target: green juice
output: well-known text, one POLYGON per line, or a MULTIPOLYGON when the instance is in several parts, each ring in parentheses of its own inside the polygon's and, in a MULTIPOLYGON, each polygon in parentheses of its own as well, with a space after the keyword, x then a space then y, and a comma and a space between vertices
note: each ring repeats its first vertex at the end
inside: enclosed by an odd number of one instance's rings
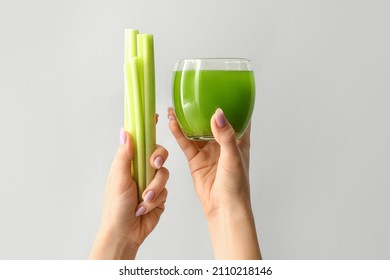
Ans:
POLYGON ((203 140, 213 139, 210 124, 211 117, 215 112, 217 108, 221 108, 228 120, 235 130, 237 139, 240 138, 247 128, 253 111, 255 100, 255 84, 253 71, 217 70, 188 70, 186 71, 175 71, 173 78, 173 100, 175 113, 178 121, 185 135, 189 138, 203 140))

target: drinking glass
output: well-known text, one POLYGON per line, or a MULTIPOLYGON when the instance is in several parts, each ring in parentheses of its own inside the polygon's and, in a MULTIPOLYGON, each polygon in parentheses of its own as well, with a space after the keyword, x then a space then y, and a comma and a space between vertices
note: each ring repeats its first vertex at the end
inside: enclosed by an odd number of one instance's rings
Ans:
POLYGON ((210 120, 217 108, 221 108, 234 129, 237 140, 242 136, 248 127, 253 111, 255 100, 255 78, 248 59, 240 58, 196 58, 194 59, 183 59, 178 61, 175 66, 173 76, 173 105, 175 114, 178 121, 183 132, 188 139, 195 140, 214 140, 210 124, 210 120))

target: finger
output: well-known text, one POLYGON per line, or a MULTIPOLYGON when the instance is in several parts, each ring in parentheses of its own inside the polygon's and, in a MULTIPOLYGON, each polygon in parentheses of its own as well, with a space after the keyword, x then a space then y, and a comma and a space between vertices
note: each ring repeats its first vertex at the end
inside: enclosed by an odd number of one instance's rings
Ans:
POLYGON ((211 127, 213 135, 215 139, 221 147, 221 154, 220 158, 224 163, 228 165, 231 163, 237 163, 241 157, 239 149, 237 143, 234 129, 229 123, 222 110, 218 108, 214 114, 211 119, 211 127))
POLYGON ((139 216, 147 214, 152 211, 166 201, 168 193, 167 189, 165 188, 160 192, 159 196, 157 196, 153 202, 149 203, 144 203, 144 202, 139 205, 135 214, 135 216, 139 216))
POLYGON ((161 145, 157 145, 156 148, 152 154, 150 158, 150 163, 152 167, 156 169, 160 169, 163 165, 167 159, 169 154, 167 150, 162 146, 161 145))
POLYGON ((214 114, 211 119, 211 126, 214 138, 219 143, 222 148, 230 152, 235 153, 238 151, 238 148, 236 140, 235 132, 233 128, 229 123, 222 110, 218 108, 214 114))
POLYGON ((155 120, 157 125, 159 118, 159 114, 156 113, 155 116, 155 120))
POLYGON ((161 199, 159 198, 166 190, 165 186, 169 177, 169 171, 165 168, 160 168, 157 172, 154 178, 149 185, 142 194, 143 200, 137 208, 136 215, 137 216, 145 214, 151 211, 161 203, 161 199))
POLYGON ((169 127, 172 133, 180 147, 183 151, 188 161, 192 160, 198 153, 199 151, 197 147, 194 142, 186 138, 181 129, 178 122, 177 121, 174 113, 173 108, 168 108, 169 127))
POLYGON ((120 142, 121 144, 117 151, 117 152, 111 166, 109 178, 109 183, 111 182, 115 185, 120 187, 124 187, 128 185, 128 184, 132 182, 131 171, 131 162, 133 158, 134 153, 133 148, 133 143, 131 135, 122 129, 121 128, 120 135, 120 142))
POLYGON ((165 208, 165 203, 167 199, 168 195, 168 193, 167 189, 164 189, 157 198, 156 201, 153 206, 148 209, 143 205, 138 206, 136 213, 136 216, 142 216, 148 219, 149 219, 149 215, 153 213, 154 214, 156 215, 157 219, 159 219, 165 208))
POLYGON ((154 201, 155 199, 165 187, 166 184, 169 177, 169 172, 166 168, 162 168, 157 171, 155 176, 143 193, 142 197, 145 203, 150 203, 154 201))

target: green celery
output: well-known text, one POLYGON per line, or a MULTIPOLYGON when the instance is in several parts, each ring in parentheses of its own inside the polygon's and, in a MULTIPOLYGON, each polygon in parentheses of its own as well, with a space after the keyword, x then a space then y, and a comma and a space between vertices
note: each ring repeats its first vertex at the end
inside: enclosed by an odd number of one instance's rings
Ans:
MULTIPOLYGON (((125 97, 124 101, 125 105, 124 116, 125 114, 124 122, 125 130, 131 133, 134 132, 135 126, 135 121, 134 110, 131 109, 132 91, 131 83, 128 82, 132 80, 125 75, 125 97)), ((125 51, 124 55, 125 59, 125 63, 129 62, 131 58, 137 56, 137 40, 138 30, 126 29, 125 32, 125 51)))
MULTIPOLYGON (((138 56, 140 60, 139 67, 141 75, 141 84, 143 94, 143 98, 145 121, 145 155, 147 159, 149 159, 156 147, 156 129, 155 108, 156 104, 155 99, 155 82, 154 59, 154 52, 153 35, 149 34, 138 34, 137 38, 138 56)), ((148 185, 155 175, 155 170, 149 163, 146 168, 146 182, 148 185)))
POLYGON ((149 34, 138 34, 137 30, 126 29, 125 32, 125 61, 124 65, 125 81, 124 85, 125 87, 125 113, 125 130, 129 132, 132 136, 134 148, 134 155, 131 173, 138 186, 138 200, 142 201, 142 194, 146 187, 154 177, 155 171, 148 161, 156 146, 155 99, 154 49, 153 44, 153 35, 149 34))
POLYGON ((138 57, 133 57, 130 61, 129 65, 131 70, 131 78, 133 94, 133 101, 134 107, 131 108, 134 112, 135 116, 136 127, 133 136, 136 139, 134 148, 135 150, 134 164, 137 171, 137 175, 138 179, 137 183, 138 187, 138 197, 140 202, 142 199, 142 192, 146 189, 145 174, 145 168, 146 164, 145 155, 145 140, 144 113, 144 109, 142 105, 142 94, 141 90, 138 66, 138 57))

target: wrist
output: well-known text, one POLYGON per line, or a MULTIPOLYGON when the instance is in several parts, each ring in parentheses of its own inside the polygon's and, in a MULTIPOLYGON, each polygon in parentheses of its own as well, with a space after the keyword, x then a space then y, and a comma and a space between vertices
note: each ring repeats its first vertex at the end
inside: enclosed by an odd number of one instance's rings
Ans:
POLYGON ((220 206, 211 211, 206 214, 206 219, 208 223, 209 227, 216 228, 223 228, 227 229, 229 228, 233 228, 242 224, 247 224, 254 225, 254 220, 252 210, 250 205, 241 205, 237 203, 232 205, 226 206, 220 206))
MULTIPOLYGON (((223 219, 223 217, 230 216, 242 216, 252 215, 251 203, 250 199, 250 195, 243 191, 241 191, 234 194, 229 194, 227 195, 219 193, 215 195, 219 199, 212 199, 211 202, 203 204, 204 215, 205 215, 207 221, 218 221, 223 219)), ((214 197, 214 194, 209 195, 214 197)))
POLYGON ((261 259, 261 255, 257 236, 254 218, 250 205, 237 205, 234 207, 228 207, 216 209, 207 219, 212 246, 213 246, 214 256, 217 259, 261 259))
POLYGON ((135 259, 137 252, 139 248, 139 244, 133 242, 127 238, 119 236, 113 232, 116 231, 109 229, 99 229, 97 236, 94 242, 92 250, 90 255, 90 259, 120 260, 129 259, 135 259))

